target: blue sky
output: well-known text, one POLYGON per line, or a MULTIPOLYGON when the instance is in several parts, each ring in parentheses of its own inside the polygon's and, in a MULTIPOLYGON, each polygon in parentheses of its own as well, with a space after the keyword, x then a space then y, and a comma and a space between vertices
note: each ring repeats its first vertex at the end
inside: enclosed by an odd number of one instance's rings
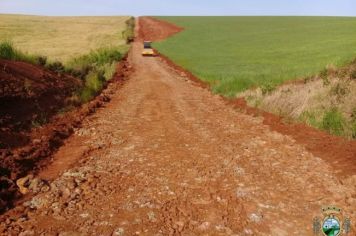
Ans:
POLYGON ((206 0, 0 0, 0 13, 14 13, 44 15, 132 15, 136 16, 143 15, 315 15, 338 16, 356 16, 356 0, 216 0, 212 1, 206 0))

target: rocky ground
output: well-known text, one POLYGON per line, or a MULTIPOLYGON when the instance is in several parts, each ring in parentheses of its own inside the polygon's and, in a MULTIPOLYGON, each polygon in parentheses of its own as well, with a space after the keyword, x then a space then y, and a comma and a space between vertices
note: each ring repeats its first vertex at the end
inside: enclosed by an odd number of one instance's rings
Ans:
POLYGON ((106 103, 110 101, 111 94, 116 93, 131 70, 126 61, 124 59, 117 67, 117 72, 115 76, 109 83, 99 96, 89 102, 76 107, 71 107, 70 111, 60 112, 60 109, 66 109, 67 102, 66 101, 71 95, 80 81, 67 75, 58 75, 40 67, 21 62, 3 61, 6 65, 6 71, 0 74, 1 79, 0 87, 4 89, 1 93, 0 100, 0 116, 5 119, 0 119, 0 214, 12 207, 13 203, 21 197, 19 190, 16 184, 16 180, 30 174, 37 174, 46 166, 51 162, 51 155, 62 145, 64 140, 72 134, 75 128, 79 127, 84 118, 92 114, 106 103), (46 124, 33 126, 38 116, 44 112, 47 116, 46 124), (24 83, 32 85, 31 89, 24 89, 24 83), (9 77, 3 77, 4 73, 9 77))
MULTIPOLYGON (((82 127, 76 130, 54 157, 54 163, 37 177, 29 176, 17 183, 25 194, 25 199, 14 208, 2 216, 0 231, 4 235, 220 235, 312 235, 313 217, 321 215, 321 207, 325 205, 336 205, 342 208, 347 216, 356 219, 356 174, 340 177, 329 163, 310 152, 291 137, 271 130, 268 126, 263 124, 263 117, 244 114, 230 106, 220 97, 213 95, 207 90, 196 85, 183 74, 178 73, 160 58, 141 58, 142 42, 134 42, 128 60, 135 70, 123 87, 116 93, 112 94, 111 102, 84 121, 82 127)), ((355 219, 351 224, 355 231, 355 219)))

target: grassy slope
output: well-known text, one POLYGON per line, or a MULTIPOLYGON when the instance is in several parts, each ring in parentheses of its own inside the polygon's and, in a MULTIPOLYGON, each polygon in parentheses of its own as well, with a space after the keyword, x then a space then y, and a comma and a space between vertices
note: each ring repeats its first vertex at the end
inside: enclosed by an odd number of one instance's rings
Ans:
POLYGON ((317 76, 310 78, 306 78, 303 83, 291 83, 285 84, 271 91, 265 93, 260 89, 253 89, 244 91, 238 95, 245 98, 250 106, 257 107, 287 118, 289 120, 295 120, 304 122, 311 126, 327 131, 332 134, 346 137, 356 139, 356 60, 346 66, 341 68, 334 68, 330 67, 325 73, 323 77, 317 76))
POLYGON ((164 41, 154 45, 159 51, 168 56, 180 65, 192 72, 203 80, 210 82, 213 86, 214 91, 229 96, 233 96, 238 92, 254 86, 273 86, 287 80, 318 73, 328 64, 341 65, 351 60, 356 54, 356 18, 318 17, 159 17, 185 28, 184 31, 164 41))
POLYGON ((76 96, 80 102, 86 102, 90 100, 101 91, 106 82, 112 78, 116 71, 116 63, 122 59, 129 48, 128 42, 134 27, 134 19, 126 16, 110 17, 51 17, 16 15, 0 15, 0 58, 14 60, 25 61, 34 64, 39 64, 46 67, 51 70, 60 73, 67 72, 84 80, 84 86, 78 91, 76 96))
POLYGON ((124 16, 112 17, 53 17, 35 16, 13 15, 0 15, 0 41, 9 40, 13 42, 14 46, 22 51, 34 54, 47 56, 51 60, 58 60, 62 62, 66 62, 70 59, 86 54, 93 50, 103 47, 114 47, 124 45, 125 41, 122 37, 121 33, 126 27, 125 22, 129 17, 124 16))

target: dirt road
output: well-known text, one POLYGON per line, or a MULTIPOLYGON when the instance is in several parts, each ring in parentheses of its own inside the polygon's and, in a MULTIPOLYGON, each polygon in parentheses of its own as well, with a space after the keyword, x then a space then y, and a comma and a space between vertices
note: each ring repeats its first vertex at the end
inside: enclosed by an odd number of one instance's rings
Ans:
POLYGON ((140 54, 142 47, 140 42, 135 42, 129 56, 131 64, 135 70, 123 88, 113 95, 112 100, 108 105, 86 120, 82 127, 67 142, 54 157, 55 163, 40 176, 49 180, 50 188, 45 188, 9 213, 11 217, 0 225, 3 234, 42 235, 272 235, 312 235, 312 218, 320 214, 321 206, 333 204, 343 208, 346 214, 356 221, 356 176, 339 180, 329 164, 310 153, 290 137, 272 131, 262 123, 262 118, 242 114, 226 104, 220 97, 212 95, 208 90, 196 86, 189 80, 172 69, 159 58, 143 58, 140 54), (64 172, 56 173, 62 166, 69 166, 64 172), (76 157, 79 161, 73 164, 76 157))

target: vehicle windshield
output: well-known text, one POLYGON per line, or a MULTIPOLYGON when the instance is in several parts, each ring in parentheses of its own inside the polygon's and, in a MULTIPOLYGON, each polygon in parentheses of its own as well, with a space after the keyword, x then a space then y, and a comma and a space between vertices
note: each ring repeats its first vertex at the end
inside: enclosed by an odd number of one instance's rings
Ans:
POLYGON ((151 47, 151 43, 149 42, 144 42, 144 48, 146 49, 150 49, 151 47))

